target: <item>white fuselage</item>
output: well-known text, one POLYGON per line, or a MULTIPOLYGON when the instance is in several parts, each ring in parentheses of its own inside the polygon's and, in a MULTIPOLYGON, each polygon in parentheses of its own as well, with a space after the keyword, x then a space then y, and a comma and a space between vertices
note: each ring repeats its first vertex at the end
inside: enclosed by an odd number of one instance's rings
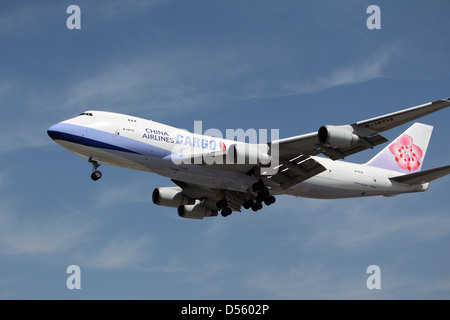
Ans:
MULTIPOLYGON (((98 111, 87 112, 82 115, 59 123, 49 128, 49 135, 60 145, 81 156, 94 159, 99 162, 132 169, 153 172, 177 180, 217 189, 240 191, 246 191, 258 180, 254 176, 230 169, 224 170, 219 166, 212 166, 197 164, 181 163, 174 161, 173 154, 181 156, 220 152, 234 144, 241 143, 236 141, 196 134, 156 122, 122 114, 98 111)), ((397 176, 399 172, 342 161, 335 161, 321 157, 313 157, 325 167, 325 171, 285 190, 279 188, 275 184, 271 186, 271 193, 315 198, 330 199, 379 195, 390 196, 402 193, 425 191, 429 184, 409 185, 393 182, 388 178, 397 176)))

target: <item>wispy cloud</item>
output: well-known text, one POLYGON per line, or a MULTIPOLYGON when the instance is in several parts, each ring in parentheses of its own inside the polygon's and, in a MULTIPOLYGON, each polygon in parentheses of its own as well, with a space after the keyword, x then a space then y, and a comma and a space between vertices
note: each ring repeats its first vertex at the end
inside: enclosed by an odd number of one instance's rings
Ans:
POLYGON ((101 248, 99 252, 88 255, 85 254, 77 257, 84 265, 104 269, 138 269, 141 265, 148 257, 150 253, 149 250, 151 246, 151 242, 149 238, 145 236, 143 236, 136 238, 130 237, 114 240, 102 248, 101 248))
POLYGON ((146 112, 162 116, 173 110, 186 112, 207 105, 212 102, 224 99, 230 99, 231 95, 222 91, 230 92, 230 88, 224 89, 222 85, 235 79, 245 70, 241 66, 229 67, 235 63, 236 55, 227 53, 213 52, 188 46, 168 50, 164 52, 155 52, 141 56, 136 56, 125 62, 111 61, 95 73, 88 73, 83 79, 78 79, 67 88, 66 100, 54 105, 58 110, 79 110, 80 106, 95 106, 112 110, 127 110, 127 112, 146 112))
POLYGON ((8 93, 11 91, 14 86, 14 85, 13 81, 9 80, 2 80, 4 81, 0 82, 0 102, 2 102, 6 101, 8 97, 8 93))
POLYGON ((141 172, 142 178, 130 179, 127 180, 126 188, 124 188, 122 184, 118 185, 113 183, 109 185, 105 185, 99 192, 95 200, 96 201, 95 205, 99 208, 107 208, 116 207, 120 205, 124 205, 131 204, 135 206, 141 203, 147 203, 151 202, 151 193, 149 193, 148 184, 148 173, 141 172))
POLYGON ((54 253, 72 249, 84 241, 86 235, 91 229, 87 226, 80 225, 64 216, 54 217, 50 220, 43 218, 37 221, 34 219, 30 220, 19 217, 16 213, 13 215, 9 208, 2 207, 0 213, 0 254, 6 255, 29 254, 54 253))
POLYGON ((56 254, 71 250, 82 244, 85 240, 87 235, 92 234, 97 227, 90 221, 84 221, 80 223, 81 211, 64 207, 48 211, 43 214, 36 215, 34 210, 24 212, 21 208, 21 204, 23 200, 19 195, 11 196, 4 192, 10 188, 14 189, 11 180, 11 175, 7 173, 0 173, 0 189, 2 193, 0 200, 0 255, 21 255, 56 254))
POLYGON ((107 5, 100 4, 97 8, 95 3, 89 2, 90 11, 91 10, 98 13, 96 18, 101 20, 118 19, 131 11, 135 12, 136 11, 145 10, 149 8, 167 3, 172 0, 138 0, 133 2, 121 0, 112 0, 114 1, 109 1, 107 5))
POLYGON ((389 53, 385 51, 379 52, 374 55, 367 58, 363 61, 354 65, 339 68, 331 72, 331 74, 327 75, 323 78, 318 78, 317 83, 318 89, 321 90, 343 85, 354 84, 370 81, 383 75, 383 67, 389 62, 389 53))
MULTIPOLYGON (((288 96, 322 91, 339 86, 362 83, 381 77, 390 57, 390 49, 373 55, 360 62, 346 66, 340 66, 325 72, 319 68, 320 76, 314 75, 310 78, 285 80, 281 73, 277 78, 283 79, 278 81, 273 79, 259 80, 259 62, 243 60, 236 53, 226 52, 217 52, 213 49, 186 47, 174 50, 138 57, 129 62, 111 62, 102 69, 70 85, 70 94, 66 94, 67 100, 58 104, 58 109, 71 110, 90 105, 115 110, 126 108, 128 112, 142 112, 146 110, 157 115, 167 114, 167 110, 193 110, 201 107, 217 105, 217 101, 242 100, 258 98, 288 96)), ((233 50, 239 53, 239 47, 233 50)))
MULTIPOLYGON (((433 210, 429 208, 426 215, 420 212, 410 213, 410 207, 402 205, 403 199, 378 199, 348 200, 345 206, 348 210, 342 210, 342 206, 335 208, 328 206, 325 213, 321 212, 322 218, 325 214, 327 223, 310 221, 314 227, 314 232, 305 244, 305 248, 328 245, 344 248, 360 248, 382 242, 397 241, 411 241, 416 242, 429 241, 450 235, 450 217, 439 209, 433 210), (379 203, 383 202, 383 210, 379 210, 379 203)), ((413 198, 412 202, 419 201, 413 198)))
POLYGON ((304 263, 299 266, 291 267, 287 270, 277 270, 272 272, 268 270, 262 271, 257 271, 246 279, 245 283, 249 286, 261 290, 270 295, 272 299, 355 299, 365 297, 368 290, 365 286, 365 281, 358 273, 348 274, 340 268, 326 267, 316 263, 304 263))
POLYGON ((417 279, 417 275, 411 274, 400 269, 381 266, 381 290, 368 290, 366 283, 369 276, 366 272, 367 265, 355 263, 351 266, 342 266, 338 263, 325 265, 320 263, 302 262, 286 270, 273 270, 257 271, 244 281, 249 287, 261 290, 274 299, 345 299, 353 300, 370 299, 424 299, 436 293, 448 292, 448 283, 444 282, 439 284, 435 282, 428 283, 425 279, 417 279))
MULTIPOLYGON (((50 257, 52 261, 66 257, 71 257, 81 265, 104 269, 120 269, 139 268, 148 257, 153 245, 152 239, 144 233, 131 235, 125 230, 106 237, 98 238, 98 234, 104 231, 105 227, 110 225, 112 210, 106 215, 99 215, 98 212, 104 208, 105 203, 97 203, 94 198, 85 208, 82 203, 75 207, 55 202, 55 206, 46 210, 40 207, 38 212, 25 212, 22 208, 22 200, 20 196, 11 197, 3 193, 5 189, 12 187, 13 182, 6 179, 8 174, 0 173, 0 189, 3 194, 0 198, 0 256, 21 255, 27 257, 45 256, 50 257)), ((107 191, 107 200, 112 201, 114 197, 122 198, 127 195, 114 195, 107 191)), ((148 195, 141 194, 142 199, 148 200, 148 195)), ((133 198, 129 201, 139 200, 137 198, 133 198)), ((118 206, 117 202, 112 206, 118 206)))
POLYGON ((416 286, 416 289, 418 289, 421 295, 427 297, 431 299, 434 299, 434 297, 440 297, 444 296, 447 297, 450 292, 450 279, 444 279, 434 280, 424 279, 424 283, 420 286, 416 286))
POLYGON ((327 72, 320 76, 315 76, 310 79, 303 79, 303 81, 283 83, 277 95, 294 95, 318 92, 330 89, 339 86, 357 84, 367 82, 379 78, 383 76, 383 68, 388 64, 390 57, 389 49, 375 54, 365 58, 363 61, 345 66, 339 66, 335 69, 327 72))
MULTIPOLYGON (((97 238, 96 234, 101 231, 105 224, 105 220, 92 217, 87 218, 85 213, 68 210, 54 214, 41 214, 38 219, 20 213, 20 209, 14 209, 14 204, 6 204, 3 200, 0 209, 0 256, 21 255, 31 257, 43 254, 53 260, 63 257, 70 257, 80 265, 104 269, 122 269, 139 268, 142 262, 148 258, 152 243, 146 235, 136 236, 117 234, 110 240, 97 238)), ((97 211, 95 206, 92 211, 97 211)))
POLYGON ((0 17, 0 37, 23 36, 37 33, 36 29, 40 27, 45 20, 43 18, 47 16, 48 10, 46 10, 47 5, 27 5, 25 6, 20 6, 9 8, 6 10, 1 10, 0 17))

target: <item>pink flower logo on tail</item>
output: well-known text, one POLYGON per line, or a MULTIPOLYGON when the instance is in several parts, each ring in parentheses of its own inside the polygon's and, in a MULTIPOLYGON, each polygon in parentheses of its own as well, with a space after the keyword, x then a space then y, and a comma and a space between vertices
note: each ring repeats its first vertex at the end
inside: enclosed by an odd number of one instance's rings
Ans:
POLYGON ((410 171, 414 171, 418 169, 420 165, 420 161, 422 157, 422 150, 418 146, 413 144, 413 140, 410 136, 406 135, 402 135, 397 141, 390 146, 389 149, 394 156, 397 163, 403 169, 407 169, 410 171))

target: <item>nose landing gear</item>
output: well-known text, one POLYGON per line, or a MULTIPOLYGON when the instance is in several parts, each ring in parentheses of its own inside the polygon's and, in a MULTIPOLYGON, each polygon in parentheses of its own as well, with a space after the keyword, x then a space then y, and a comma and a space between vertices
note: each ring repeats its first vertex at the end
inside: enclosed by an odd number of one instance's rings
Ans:
POLYGON ((97 170, 100 165, 98 162, 91 157, 90 157, 88 161, 93 165, 93 167, 91 177, 92 180, 95 181, 99 180, 102 176, 102 174, 101 172, 97 170))

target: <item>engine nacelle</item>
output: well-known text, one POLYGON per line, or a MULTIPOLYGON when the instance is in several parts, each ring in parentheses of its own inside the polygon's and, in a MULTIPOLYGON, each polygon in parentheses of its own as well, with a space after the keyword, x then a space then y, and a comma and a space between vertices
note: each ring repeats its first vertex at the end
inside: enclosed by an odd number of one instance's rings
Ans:
POLYGON ((353 129, 350 125, 338 126, 334 126, 329 125, 323 126, 318 130, 318 138, 320 143, 328 146, 335 147, 347 147, 356 144, 360 140, 359 136, 355 134, 353 129))
POLYGON ((226 159, 227 163, 238 164, 266 165, 271 163, 271 158, 268 154, 268 150, 269 148, 267 144, 234 144, 228 147, 227 153, 227 157, 226 159))
POLYGON ((202 219, 205 217, 210 217, 217 216, 218 212, 207 207, 202 203, 198 202, 200 203, 198 203, 194 205, 182 205, 178 207, 178 215, 183 218, 196 219, 202 219))
POLYGON ((182 205, 190 204, 194 204, 196 201, 182 194, 182 189, 177 187, 164 187, 162 188, 158 188, 154 189, 152 196, 152 200, 154 204, 162 206, 171 207, 178 207, 182 205))

